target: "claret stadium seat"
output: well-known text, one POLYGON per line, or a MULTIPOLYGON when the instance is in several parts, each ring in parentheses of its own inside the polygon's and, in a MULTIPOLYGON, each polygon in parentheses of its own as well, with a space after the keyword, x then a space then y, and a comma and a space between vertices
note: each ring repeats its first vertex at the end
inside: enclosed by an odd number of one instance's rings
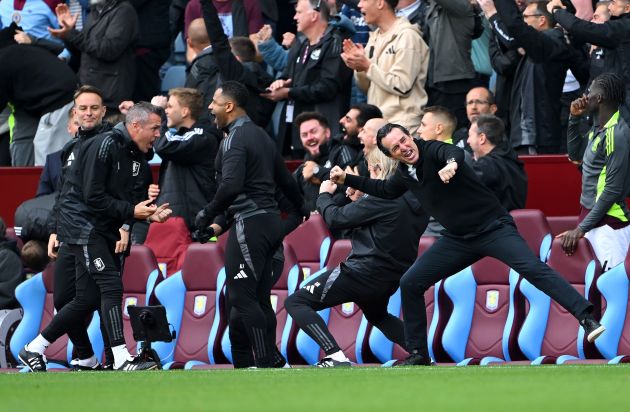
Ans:
POLYGON ((525 240, 530 248, 542 261, 546 261, 548 256, 552 241, 551 229, 544 214, 539 209, 520 209, 509 212, 514 220, 518 230, 521 235, 525 240))
POLYGON ((216 243, 199 244, 194 242, 189 247, 181 270, 168 278, 156 287, 155 293, 160 302, 166 308, 168 321, 173 327, 177 335, 175 340, 169 343, 159 342, 153 345, 163 362, 165 369, 183 368, 188 361, 195 361, 208 364, 227 363, 221 351, 219 338, 226 324, 220 308, 222 304, 220 292, 225 282, 224 257, 222 248, 216 243))
POLYGON ((296 255, 301 266, 305 272, 305 277, 316 272, 324 267, 329 251, 331 244, 331 235, 322 217, 317 214, 313 214, 307 221, 303 223, 295 230, 285 237, 285 241, 291 245, 296 255))

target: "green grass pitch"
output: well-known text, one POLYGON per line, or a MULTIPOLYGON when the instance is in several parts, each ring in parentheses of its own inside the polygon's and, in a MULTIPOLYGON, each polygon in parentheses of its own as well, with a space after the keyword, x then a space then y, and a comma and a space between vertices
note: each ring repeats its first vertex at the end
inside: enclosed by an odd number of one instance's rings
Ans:
POLYGON ((80 411, 91 412, 105 410, 125 412, 146 411, 342 411, 377 411, 396 412, 419 411, 530 411, 535 412, 558 411, 630 411, 630 365, 608 366, 586 365, 582 366, 444 367, 383 369, 379 368, 359 367, 349 369, 225 370, 124 372, 89 372, 25 374, 0 374, 0 412, 40 411, 80 411))

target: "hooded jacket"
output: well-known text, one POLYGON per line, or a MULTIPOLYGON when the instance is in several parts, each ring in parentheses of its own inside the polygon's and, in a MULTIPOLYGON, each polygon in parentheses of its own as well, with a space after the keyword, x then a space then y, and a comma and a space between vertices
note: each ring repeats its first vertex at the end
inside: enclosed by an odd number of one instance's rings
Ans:
POLYGON ((519 160, 515 151, 505 141, 495 147, 491 152, 475 161, 471 161, 471 166, 477 176, 496 196, 505 209, 509 211, 516 209, 520 209, 525 208, 528 186, 528 180, 525 172, 523 163, 519 160))
POLYGON ((319 212, 331 230, 352 229, 352 251, 343 265, 360 275, 378 279, 398 281, 417 257, 419 240, 428 223, 428 215, 422 210, 418 200, 408 191, 405 195, 393 200, 389 200, 366 195, 356 201, 340 207, 335 204, 331 195, 327 193, 320 194, 317 199, 317 205, 319 212))
POLYGON ((98 135, 90 139, 79 139, 73 151, 74 159, 68 171, 64 173, 64 181, 57 214, 57 232, 59 240, 71 244, 89 244, 95 236, 100 236, 113 243, 120 239, 119 228, 125 223, 131 225, 134 221, 134 205, 146 197, 147 189, 143 178, 148 165, 145 154, 141 152, 129 135, 124 124, 120 123, 110 131, 98 135))
POLYGON ((405 17, 399 17, 394 25, 385 34, 379 29, 372 32, 365 48, 366 55, 371 62, 369 69, 365 72, 356 72, 355 77, 357 84, 367 95, 367 101, 380 108, 384 117, 391 122, 403 125, 413 134, 420 125, 422 109, 426 104, 427 98, 425 87, 429 57, 427 45, 422 39, 420 31, 417 25, 409 23, 405 17))
POLYGON ((24 279, 23 272, 23 268, 15 240, 9 240, 5 239, 0 241, 0 310, 5 309, 13 309, 19 307, 15 297, 15 289, 24 279))

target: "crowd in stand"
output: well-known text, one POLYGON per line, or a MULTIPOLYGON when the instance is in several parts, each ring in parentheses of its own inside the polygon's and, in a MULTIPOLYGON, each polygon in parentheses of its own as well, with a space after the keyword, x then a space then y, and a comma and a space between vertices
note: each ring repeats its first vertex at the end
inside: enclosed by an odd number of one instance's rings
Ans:
MULTIPOLYGON (((630 213, 624 200, 630 193, 630 0, 593 1, 587 0, 289 0, 285 1, 225 0, 25 0, 0 0, 0 166, 45 166, 36 198, 22 205, 17 223, 25 240, 48 242, 51 230, 35 230, 38 211, 52 209, 63 165, 69 162, 71 140, 89 131, 125 127, 126 116, 143 100, 162 117, 162 125, 144 161, 161 163, 158 182, 151 184, 148 168, 138 166, 149 201, 167 205, 197 240, 208 240, 198 212, 214 200, 221 170, 214 161, 228 131, 224 116, 230 115, 219 93, 224 82, 234 81, 246 87, 248 97, 238 102, 252 122, 267 132, 284 158, 304 160, 293 174, 306 208, 313 213, 323 210, 321 193, 328 192, 337 208, 363 198, 362 191, 330 182, 336 166, 349 176, 388 176, 382 169, 386 161, 367 162, 372 152, 379 150, 410 165, 409 174, 418 180, 408 154, 393 156, 381 144, 392 123, 400 126, 401 134, 423 142, 437 141, 461 152, 463 161, 507 211, 526 207, 527 179, 519 154, 567 154, 583 173, 580 226, 561 235, 566 253, 572 254, 580 237, 588 236, 602 265, 611 267, 623 261, 630 241, 630 213), (162 90, 161 78, 174 61, 173 44, 179 34, 185 40, 186 73, 180 87, 162 90), (85 93, 100 97, 93 103, 80 100, 85 93)), ((429 217, 425 235, 441 236, 444 229, 438 216, 429 217)), ((147 237, 148 223, 135 223, 131 240, 141 244, 147 237)), ((352 228, 332 225, 334 238, 353 238, 352 228)), ((38 245, 42 255, 50 254, 56 240, 38 245)))

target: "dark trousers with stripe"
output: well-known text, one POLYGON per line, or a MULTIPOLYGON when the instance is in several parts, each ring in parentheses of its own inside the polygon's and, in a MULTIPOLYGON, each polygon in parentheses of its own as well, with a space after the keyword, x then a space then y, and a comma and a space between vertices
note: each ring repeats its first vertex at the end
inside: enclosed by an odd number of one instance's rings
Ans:
POLYGON ((423 356, 428 357, 426 326, 427 325, 424 292, 438 281, 457 273, 485 256, 491 256, 507 264, 536 287, 557 302, 569 312, 579 319, 592 310, 593 305, 555 271, 540 260, 530 249, 518 232, 512 218, 508 216, 498 222, 495 228, 477 236, 465 239, 443 236, 422 255, 404 274, 400 282, 407 348, 410 352, 416 350, 423 356))
POLYGON ((404 334, 403 321, 387 312, 387 306, 390 298, 396 291, 399 283, 380 279, 376 276, 367 276, 351 271, 343 264, 320 275, 310 281, 300 289, 286 299, 285 306, 286 310, 300 328, 312 338, 322 349, 327 356, 340 350, 339 346, 321 317, 315 312, 349 302, 354 302, 360 307, 369 322, 383 332, 388 339, 404 347, 404 334))
POLYGON ((96 310, 100 310, 101 317, 104 321, 105 327, 110 343, 113 347, 125 344, 122 319, 122 296, 123 292, 122 271, 123 256, 114 253, 114 245, 99 236, 94 236, 87 245, 68 245, 69 252, 74 256, 76 275, 76 292, 72 301, 61 308, 51 322, 42 332, 42 336, 49 342, 53 342, 79 325, 84 325, 86 317, 96 310))
POLYGON ((276 328, 275 315, 270 303, 270 291, 273 285, 272 270, 273 257, 282 240, 280 215, 276 213, 262 213, 242 219, 238 217, 230 229, 230 234, 226 247, 225 257, 227 304, 230 311, 230 338, 234 348, 244 348, 243 336, 232 334, 244 329, 250 345, 250 350, 254 355, 256 367, 268 367, 272 365, 275 352, 275 335, 268 332, 270 327, 276 328))

